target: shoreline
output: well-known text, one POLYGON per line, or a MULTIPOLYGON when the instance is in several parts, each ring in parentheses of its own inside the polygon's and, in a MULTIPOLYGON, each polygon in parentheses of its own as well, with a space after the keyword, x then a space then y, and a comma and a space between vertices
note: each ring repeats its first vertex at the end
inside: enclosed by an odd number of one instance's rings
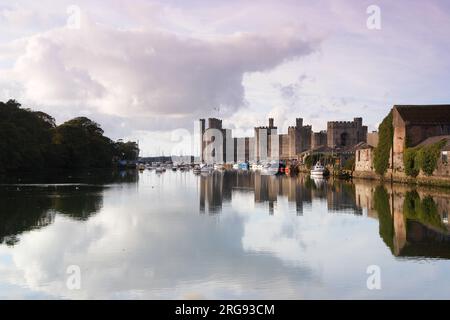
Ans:
POLYGON ((425 176, 419 176, 415 178, 409 177, 403 174, 385 174, 384 176, 380 176, 373 172, 360 172, 362 171, 356 172, 354 171, 352 175, 352 179, 356 179, 378 181, 384 183, 392 183, 408 185, 413 186, 425 186, 438 187, 450 189, 450 178, 446 178, 433 176, 429 177, 425 176))

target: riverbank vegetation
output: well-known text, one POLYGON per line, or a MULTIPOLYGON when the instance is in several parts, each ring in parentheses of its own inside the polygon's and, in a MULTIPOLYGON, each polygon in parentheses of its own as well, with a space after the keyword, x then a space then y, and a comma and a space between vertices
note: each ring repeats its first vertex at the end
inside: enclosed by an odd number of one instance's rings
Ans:
POLYGON ((117 160, 133 160, 137 159, 139 152, 136 142, 115 142, 105 136, 99 124, 85 117, 79 117, 68 121, 60 125, 56 125, 55 119, 46 113, 22 108, 20 104, 14 100, 10 100, 6 103, 0 102, 0 171, 31 170, 37 170, 45 168, 60 168, 64 169, 83 168, 102 168, 111 167, 117 160))
POLYGON ((393 125, 393 117, 392 111, 384 118, 379 127, 379 141, 377 146, 374 151, 374 166, 376 173, 382 176, 385 174, 389 166, 389 160, 390 154, 393 144, 393 134, 394 130, 393 125))
POLYGON ((419 147, 406 149, 404 153, 403 160, 406 175, 412 177, 417 177, 421 170, 426 176, 431 176, 437 167, 438 161, 440 155, 440 151, 445 145, 447 141, 443 140, 428 146, 419 147))

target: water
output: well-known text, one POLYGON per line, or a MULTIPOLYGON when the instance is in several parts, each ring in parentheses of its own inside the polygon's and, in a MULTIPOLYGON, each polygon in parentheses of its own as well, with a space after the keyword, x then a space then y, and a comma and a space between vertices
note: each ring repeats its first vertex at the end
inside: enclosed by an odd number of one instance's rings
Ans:
POLYGON ((90 299, 123 298, 176 299, 293 299, 326 298, 350 299, 369 298, 450 298, 450 243, 448 219, 450 204, 450 191, 420 188, 415 190, 402 185, 380 186, 375 182, 359 181, 352 182, 312 180, 305 176, 291 177, 263 176, 257 173, 231 172, 197 176, 190 172, 168 172, 163 173, 130 171, 63 174, 3 178, 0 190, 0 298, 46 299, 51 298, 90 299), (368 266, 379 266, 381 289, 371 290, 367 288, 368 266), (68 280, 72 275, 70 265, 80 269, 80 289, 72 289, 68 280))

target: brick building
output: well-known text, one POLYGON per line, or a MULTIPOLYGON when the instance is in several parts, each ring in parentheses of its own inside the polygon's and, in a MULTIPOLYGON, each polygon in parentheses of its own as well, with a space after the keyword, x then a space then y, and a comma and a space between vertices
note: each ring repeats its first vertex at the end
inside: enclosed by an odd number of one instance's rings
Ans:
POLYGON ((422 105, 395 105, 392 110, 394 134, 393 143, 393 151, 394 171, 403 171, 403 153, 405 148, 414 147, 429 137, 450 135, 450 105, 432 105, 428 106, 422 105))

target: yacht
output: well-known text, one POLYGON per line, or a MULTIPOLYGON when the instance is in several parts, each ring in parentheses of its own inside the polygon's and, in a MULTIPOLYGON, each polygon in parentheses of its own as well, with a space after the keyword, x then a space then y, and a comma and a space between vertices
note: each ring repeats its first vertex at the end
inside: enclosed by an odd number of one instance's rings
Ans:
POLYGON ((166 168, 163 166, 161 165, 157 167, 156 166, 155 171, 157 173, 162 173, 166 171, 166 168))
POLYGON ((223 164, 214 164, 214 170, 225 170, 225 168, 223 164))
POLYGON ((243 171, 249 170, 249 164, 245 162, 239 164, 239 169, 241 170, 245 170, 243 171))
POLYGON ((201 173, 201 169, 199 165, 195 165, 193 169, 193 173, 196 174, 197 174, 201 173))
POLYGON ((318 176, 322 177, 328 175, 328 170, 319 162, 317 162, 313 168, 312 168, 310 172, 311 176, 318 176))

